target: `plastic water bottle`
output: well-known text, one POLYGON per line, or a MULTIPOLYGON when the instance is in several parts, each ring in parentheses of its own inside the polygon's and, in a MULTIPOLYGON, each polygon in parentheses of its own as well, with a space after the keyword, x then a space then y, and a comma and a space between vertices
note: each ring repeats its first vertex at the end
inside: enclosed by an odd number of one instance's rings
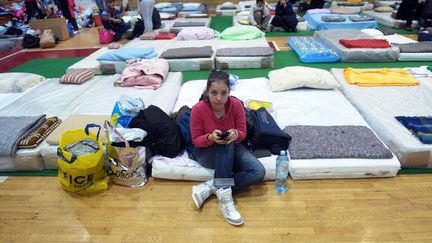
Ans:
POLYGON ((288 183, 287 179, 289 172, 289 159, 287 153, 287 151, 282 150, 276 160, 275 190, 275 191, 279 193, 283 193, 287 191, 288 189, 288 183))

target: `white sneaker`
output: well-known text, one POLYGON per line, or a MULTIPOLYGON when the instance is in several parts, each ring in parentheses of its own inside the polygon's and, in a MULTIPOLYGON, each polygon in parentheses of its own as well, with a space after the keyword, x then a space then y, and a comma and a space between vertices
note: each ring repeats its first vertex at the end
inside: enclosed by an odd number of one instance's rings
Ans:
POLYGON ((196 207, 199 209, 201 208, 205 200, 215 193, 216 189, 213 184, 213 180, 210 180, 208 181, 192 187, 192 198, 194 202, 196 207))
POLYGON ((237 225, 242 225, 244 222, 240 214, 237 210, 234 204, 232 196, 232 192, 231 188, 227 188, 225 189, 221 188, 216 190, 216 194, 218 199, 218 206, 222 213, 226 221, 231 224, 234 225, 239 226, 237 225))

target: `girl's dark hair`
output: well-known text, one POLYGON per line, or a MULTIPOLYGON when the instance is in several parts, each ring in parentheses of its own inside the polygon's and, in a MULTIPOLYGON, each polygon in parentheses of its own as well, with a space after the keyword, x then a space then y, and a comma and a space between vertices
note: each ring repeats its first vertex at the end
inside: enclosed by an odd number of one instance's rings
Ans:
POLYGON ((201 97, 200 100, 208 100, 208 92, 210 87, 213 82, 219 82, 223 83, 227 86, 229 91, 230 91, 230 85, 229 78, 229 74, 221 70, 217 69, 213 70, 212 70, 208 77, 207 84, 206 88, 201 97))
POLYGON ((259 2, 264 2, 264 0, 256 0, 257 5, 259 2))

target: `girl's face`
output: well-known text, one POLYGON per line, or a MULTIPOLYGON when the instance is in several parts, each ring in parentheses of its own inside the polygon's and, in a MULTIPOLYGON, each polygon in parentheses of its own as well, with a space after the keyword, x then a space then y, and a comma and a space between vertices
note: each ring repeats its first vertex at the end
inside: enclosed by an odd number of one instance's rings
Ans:
POLYGON ((229 95, 229 88, 224 82, 220 82, 216 81, 217 82, 212 82, 208 90, 208 95, 210 103, 213 109, 214 108, 220 108, 224 107, 225 104, 228 99, 229 95))
POLYGON ((286 1, 284 0, 279 0, 279 1, 281 5, 285 5, 286 3, 286 1))

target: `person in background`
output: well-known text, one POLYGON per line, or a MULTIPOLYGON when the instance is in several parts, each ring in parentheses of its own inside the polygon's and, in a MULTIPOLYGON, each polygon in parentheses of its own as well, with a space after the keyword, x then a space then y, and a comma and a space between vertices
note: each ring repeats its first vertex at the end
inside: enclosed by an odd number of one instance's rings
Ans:
POLYGON ((310 9, 322 9, 324 7, 325 3, 325 1, 323 0, 306 0, 305 2, 301 3, 299 7, 301 12, 305 12, 310 9))
MULTIPOLYGON (((153 9, 152 20, 153 30, 161 28, 162 24, 160 14, 156 7, 153 9)), ((143 34, 145 25, 142 19, 139 19, 135 24, 133 31, 133 35, 131 37, 132 39, 139 36, 143 34)))
POLYGON ((276 12, 274 17, 272 20, 271 24, 274 26, 278 27, 282 27, 285 31, 290 32, 296 32, 296 27, 298 22, 297 19, 296 12, 295 14, 292 7, 292 3, 288 0, 279 0, 276 6, 276 12))
POLYGON ((400 5, 396 14, 396 19, 406 20, 405 28, 408 32, 413 30, 412 25, 413 20, 419 20, 419 18, 423 8, 425 0, 403 0, 400 5))
POLYGON ((74 34, 76 34, 79 30, 79 28, 77 24, 73 9, 74 5, 74 0, 58 0, 59 7, 63 15, 71 24, 73 28, 74 34))
POLYGON ((102 22, 103 25, 105 29, 110 29, 115 33, 113 39, 115 41, 121 40, 122 36, 130 27, 127 23, 124 23, 123 19, 122 19, 120 10, 116 9, 114 6, 113 0, 106 0, 105 3, 106 3, 106 7, 105 11, 103 11, 101 16, 102 22))
POLYGON ((249 20, 250 25, 252 25, 265 32, 268 32, 269 30, 271 17, 267 8, 266 7, 265 0, 256 0, 256 4, 250 7, 249 20))
POLYGON ((139 12, 141 16, 141 18, 144 22, 144 31, 145 33, 154 31, 153 30, 153 24, 152 17, 155 1, 156 0, 140 0, 139 3, 139 12))
POLYGON ((28 24, 30 20, 34 17, 35 13, 36 11, 38 15, 38 18, 43 18, 45 17, 41 9, 38 7, 37 2, 36 0, 24 0, 25 5, 26 9, 27 21, 26 19, 25 23, 28 24))
POLYGON ((203 99, 198 104, 194 105, 191 112, 190 123, 192 142, 195 147, 192 154, 196 161, 206 168, 214 169, 214 179, 208 181, 192 187, 192 198, 196 207, 201 208, 205 200, 216 193, 219 208, 227 222, 233 225, 242 225, 244 221, 235 206, 232 196, 232 192, 237 192, 242 190, 255 183, 262 181, 265 174, 265 169, 261 163, 240 143, 246 138, 246 119, 243 104, 240 100, 230 95, 229 74, 219 70, 215 70, 210 73, 203 99))

